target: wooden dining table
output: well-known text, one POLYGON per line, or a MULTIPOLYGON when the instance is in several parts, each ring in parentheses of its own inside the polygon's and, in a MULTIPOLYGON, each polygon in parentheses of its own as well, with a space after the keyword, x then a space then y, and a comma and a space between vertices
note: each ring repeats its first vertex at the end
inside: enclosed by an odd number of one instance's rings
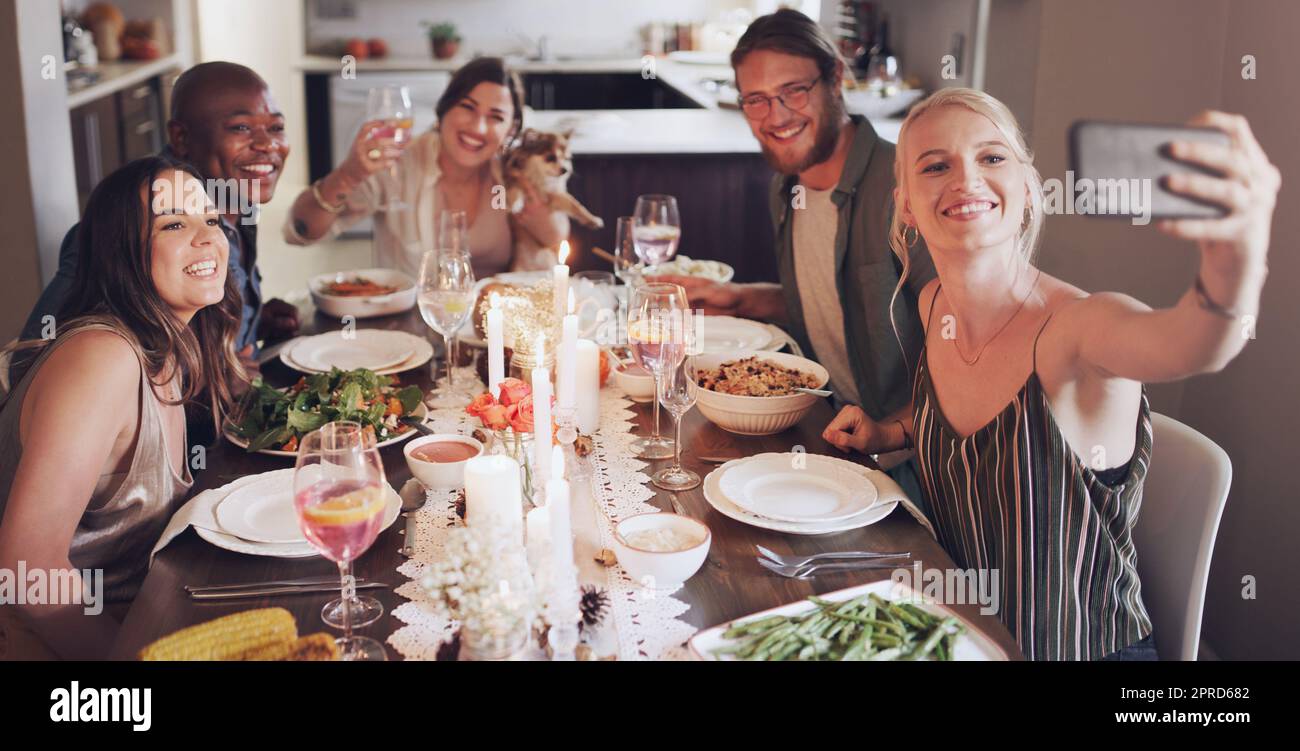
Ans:
MULTIPOLYGON (((759 544, 779 554, 803 555, 846 550, 909 551, 924 569, 948 570, 957 567, 936 541, 901 505, 883 520, 864 528, 823 536, 800 536, 766 530, 738 522, 713 510, 700 488, 676 493, 685 512, 710 527, 713 539, 708 561, 674 596, 691 606, 679 618, 700 629, 819 594, 890 578, 889 569, 830 573, 807 580, 786 579, 760 567, 755 558, 759 544)), ((158 553, 138 594, 126 615, 110 657, 133 660, 143 646, 178 629, 244 610, 272 606, 285 608, 295 616, 302 634, 330 630, 321 622, 320 608, 338 593, 313 593, 200 603, 189 599, 184 586, 247 583, 336 574, 336 565, 321 557, 286 559, 239 554, 206 543, 189 527, 158 553)), ((683 465, 703 477, 718 466, 701 458, 740 457, 766 452, 786 452, 798 446, 809 453, 835 455, 872 467, 874 462, 865 455, 845 455, 823 440, 820 433, 833 414, 830 404, 821 401, 797 425, 779 434, 759 437, 734 435, 712 424, 695 409, 686 414, 681 428, 683 465)), ((405 624, 391 613, 406 600, 394 591, 408 580, 396 570, 406 560, 401 553, 405 525, 400 520, 381 533, 373 546, 352 565, 356 578, 389 585, 364 591, 382 602, 385 612, 378 621, 356 632, 382 641, 405 624)), ((285 468, 290 460, 248 452, 222 439, 206 449, 205 466, 194 470, 193 494, 228 484, 242 476, 285 468)), ((1014 659, 1023 659, 1014 639, 996 616, 982 613, 977 603, 947 605, 1014 659)), ((414 308, 406 313, 357 321, 357 327, 401 330, 427 337, 433 335, 414 308)), ((411 477, 400 444, 381 449, 388 482, 398 489, 411 477)), ((301 307, 302 335, 340 329, 340 321, 317 312, 309 303, 301 307)), ((275 358, 260 366, 263 378, 273 386, 289 386, 301 375, 275 358)), ((401 382, 431 388, 430 367, 425 365, 400 374, 401 382)), ((636 431, 650 430, 651 404, 636 404, 636 431)), ((656 492, 652 504, 672 512, 670 493, 650 486, 656 492)), ((402 657, 385 643, 390 660, 402 657)), ((664 463, 653 462, 648 473, 664 463)))

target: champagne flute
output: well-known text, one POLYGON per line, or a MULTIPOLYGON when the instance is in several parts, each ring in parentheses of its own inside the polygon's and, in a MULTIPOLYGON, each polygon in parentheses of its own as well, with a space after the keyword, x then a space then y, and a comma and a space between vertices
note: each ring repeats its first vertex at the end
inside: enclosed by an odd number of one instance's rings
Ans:
POLYGON ((633 236, 634 224, 634 218, 630 216, 624 216, 617 219, 613 254, 617 260, 614 272, 617 278, 630 288, 639 284, 642 276, 642 265, 636 253, 633 236))
MULTIPOLYGON (((444 252, 451 251, 460 253, 469 259, 472 271, 472 257, 469 242, 469 225, 467 213, 463 210, 445 209, 440 212, 438 231, 438 248, 444 252)), ((449 354, 452 364, 459 362, 459 328, 451 336, 449 354)), ((474 397, 473 384, 468 382, 457 388, 448 384, 444 387, 461 392, 468 398, 474 397)))
MULTIPOLYGON (((406 86, 386 85, 370 89, 368 97, 367 120, 383 121, 383 125, 371 131, 371 137, 392 138, 400 147, 409 141, 414 121, 413 109, 409 90, 406 86)), ((396 164, 393 164, 381 178, 388 183, 386 193, 389 197, 387 203, 376 207, 376 211, 393 211, 407 208, 406 204, 398 198, 401 188, 396 164)))
MULTIPOLYGON (((452 351, 452 338, 470 316, 474 295, 474 277, 468 254, 452 250, 427 251, 422 258, 419 285, 418 305, 422 316, 428 325, 443 336, 448 368, 446 385, 431 391, 426 402, 430 407, 452 407, 465 406, 470 400, 467 394, 457 391, 454 379, 455 364, 452 351)), ((436 376, 436 359, 433 368, 436 376)))
POLYGON ((368 661, 387 660, 383 646, 373 639, 353 635, 352 629, 373 623, 383 614, 383 606, 374 598, 357 596, 350 564, 371 546, 382 527, 386 504, 387 486, 383 467, 372 431, 364 430, 358 422, 331 422, 303 437, 298 453, 293 477, 294 505, 303 534, 315 549, 338 565, 342 584, 340 597, 324 605, 321 616, 325 623, 343 630, 343 636, 336 640, 343 660, 368 661))
POLYGON ((680 218, 676 198, 668 195, 649 194, 638 197, 633 216, 633 237, 635 252, 642 262, 648 266, 653 266, 667 262, 676 254, 681 238, 680 218))
POLYGON ((698 352, 691 319, 691 314, 688 310, 681 326, 675 326, 667 333, 667 337, 680 337, 685 343, 685 355, 678 366, 664 371, 657 385, 657 399, 674 418, 674 454, 672 466, 662 469, 651 477, 653 485, 671 491, 682 491, 697 487, 702 482, 698 474, 681 466, 681 422, 684 415, 695 405, 697 388, 695 356, 698 352))
MULTIPOLYGON (((675 369, 684 355, 684 342, 681 337, 673 339, 670 334, 675 321, 680 328, 683 315, 689 310, 685 291, 680 285, 666 283, 647 283, 632 289, 629 310, 628 341, 636 363, 654 375, 657 396, 662 376, 666 369, 675 369)), ((653 405, 654 423, 653 436, 633 442, 632 447, 639 457, 650 459, 662 459, 672 457, 674 442, 659 435, 659 416, 660 400, 656 398, 653 405)))

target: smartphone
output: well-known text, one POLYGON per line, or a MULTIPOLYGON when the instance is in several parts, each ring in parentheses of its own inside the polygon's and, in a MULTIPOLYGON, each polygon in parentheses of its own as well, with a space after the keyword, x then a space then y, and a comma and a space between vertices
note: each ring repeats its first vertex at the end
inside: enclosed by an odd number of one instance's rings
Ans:
POLYGON ((1179 126, 1089 121, 1077 121, 1069 128, 1070 163, 1076 185, 1076 191, 1091 188, 1095 197, 1092 210, 1093 215, 1126 218, 1143 215, 1149 218, 1217 218, 1228 214, 1227 209, 1221 205, 1197 200, 1165 190, 1162 183, 1165 176, 1178 172, 1197 172, 1221 178, 1215 171, 1176 160, 1168 155, 1168 145, 1174 141, 1200 141, 1229 146, 1229 137, 1220 130, 1179 126))

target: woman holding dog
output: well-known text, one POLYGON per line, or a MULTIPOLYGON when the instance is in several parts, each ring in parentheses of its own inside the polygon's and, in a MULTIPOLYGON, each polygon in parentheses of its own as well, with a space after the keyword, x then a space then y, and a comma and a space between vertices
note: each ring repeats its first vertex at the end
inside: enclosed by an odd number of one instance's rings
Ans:
POLYGON ((437 247, 439 218, 444 209, 465 211, 469 224, 469 244, 475 276, 483 278, 529 262, 515 257, 516 240, 526 233, 528 246, 554 248, 569 235, 569 218, 561 211, 553 211, 531 186, 523 185, 526 197, 522 211, 512 214, 506 202, 501 156, 516 143, 523 129, 523 99, 521 82, 500 58, 482 57, 463 65, 453 76, 435 109, 439 125, 402 148, 392 139, 375 135, 382 122, 364 122, 345 161, 298 196, 283 230, 288 243, 304 245, 332 237, 366 216, 373 217, 377 263, 417 276, 422 254, 437 247), (378 178, 396 164, 397 182, 378 178), (406 208, 385 211, 381 207, 398 202, 406 208))

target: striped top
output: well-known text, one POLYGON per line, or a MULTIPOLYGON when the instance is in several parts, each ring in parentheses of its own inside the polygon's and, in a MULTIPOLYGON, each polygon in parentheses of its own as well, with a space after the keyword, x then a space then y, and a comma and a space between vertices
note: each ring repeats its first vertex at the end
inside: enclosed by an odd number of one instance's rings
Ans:
POLYGON ((1149 636, 1153 629, 1141 598, 1132 533, 1138 514, 1153 441, 1147 392, 1142 390, 1134 454, 1122 483, 1106 486, 1068 444, 1056 423, 1036 370, 1037 335, 1034 342, 1034 368, 1023 387, 998 416, 963 439, 944 418, 933 388, 923 346, 913 390, 915 440, 922 485, 940 543, 959 567, 998 571, 999 616, 1029 660, 1095 660, 1149 636))

